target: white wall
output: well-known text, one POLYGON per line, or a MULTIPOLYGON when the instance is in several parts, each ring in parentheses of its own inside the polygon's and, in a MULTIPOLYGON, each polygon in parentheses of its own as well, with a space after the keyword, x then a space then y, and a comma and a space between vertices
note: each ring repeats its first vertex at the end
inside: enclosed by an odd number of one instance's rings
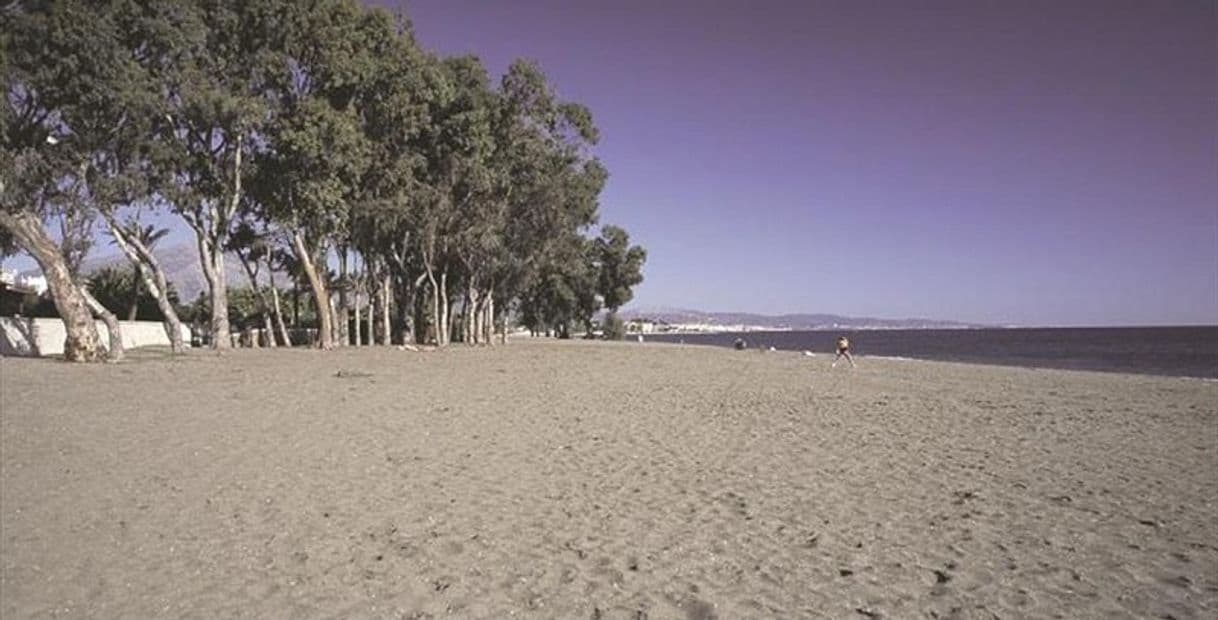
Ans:
MULTIPOLYGON (((0 356, 62 356, 66 332, 62 320, 48 318, 0 317, 0 356)), ((169 341, 163 323, 148 321, 119 321, 125 349, 147 346, 169 346, 169 341)), ((96 323, 103 346, 109 348, 109 333, 104 323, 98 319, 96 323)), ((183 343, 189 346, 192 334, 188 326, 182 325, 183 343)))

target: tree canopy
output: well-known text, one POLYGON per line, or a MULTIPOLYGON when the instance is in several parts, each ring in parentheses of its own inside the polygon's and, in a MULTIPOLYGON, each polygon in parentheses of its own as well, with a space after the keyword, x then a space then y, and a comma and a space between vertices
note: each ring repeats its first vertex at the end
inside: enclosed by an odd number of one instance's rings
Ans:
MULTIPOLYGON (((72 253, 44 229, 56 214, 70 213, 76 222, 102 221, 135 266, 127 283, 110 273, 96 280, 108 293, 126 289, 168 300, 169 287, 154 257, 134 234, 152 213, 173 213, 193 232, 206 281, 213 346, 227 346, 230 314, 223 256, 236 252, 250 273, 251 287, 260 290, 255 266, 293 265, 292 282, 307 284, 322 348, 361 342, 360 327, 348 338, 349 312, 369 318, 369 339, 483 343, 505 333, 510 321, 565 335, 576 325, 589 326, 599 307, 615 311, 630 299, 647 254, 619 227, 606 226, 594 237, 607 170, 594 154, 599 132, 588 107, 562 98, 537 63, 516 61, 496 80, 475 56, 443 57, 418 48, 408 19, 349 0, 166 0, 158 3, 127 0, 17 0, 0 9, 0 61, 7 96, 0 119, 0 221, 6 238, 39 259, 66 322, 84 325, 76 293, 86 293, 64 256, 72 253)), ((258 292, 261 306, 273 305, 285 341, 276 288, 273 301, 258 292)), ((85 333, 79 347, 96 345, 85 333)))

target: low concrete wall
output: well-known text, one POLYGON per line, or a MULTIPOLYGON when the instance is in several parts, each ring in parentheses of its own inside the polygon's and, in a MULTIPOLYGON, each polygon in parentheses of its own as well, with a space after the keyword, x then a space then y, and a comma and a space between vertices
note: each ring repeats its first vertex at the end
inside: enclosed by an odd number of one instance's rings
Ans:
MULTIPOLYGON (((46 318, 0 317, 0 356, 62 356, 66 330, 61 319, 46 318)), ((125 349, 131 349, 146 346, 169 346, 169 341, 163 323, 148 321, 119 321, 125 349)), ((96 323, 103 347, 109 348, 109 330, 99 319, 96 323)), ((183 342, 188 346, 191 340, 191 331, 186 325, 182 325, 183 342)))

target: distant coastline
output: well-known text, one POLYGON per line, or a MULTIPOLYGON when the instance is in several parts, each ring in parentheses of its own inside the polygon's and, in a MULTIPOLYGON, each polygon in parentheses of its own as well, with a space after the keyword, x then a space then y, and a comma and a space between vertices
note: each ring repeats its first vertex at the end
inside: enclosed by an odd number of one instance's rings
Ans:
POLYGON ((950 329, 977 329, 996 328, 996 326, 945 320, 920 318, 887 319, 819 313, 802 313, 775 315, 735 312, 712 312, 680 308, 662 308, 635 308, 623 310, 620 314, 634 333, 670 333, 685 334, 771 331, 782 332, 788 331, 867 330, 950 329))
POLYGON ((794 332, 880 331, 918 330, 968 330, 991 329, 1019 329, 1012 326, 979 326, 965 325, 944 327, 936 326, 916 326, 906 327, 840 324, 806 327, 783 327, 756 325, 685 324, 668 325, 646 333, 681 335, 771 332, 775 333, 794 332))
POLYGON ((1048 368, 1211 379, 1218 378, 1218 326, 1164 326, 1155 327, 1014 328, 934 329, 837 328, 821 330, 768 330, 646 334, 653 341, 730 347, 740 337, 749 349, 770 349, 830 354, 834 348, 838 333, 850 334, 853 349, 858 355, 1034 368, 1048 368))

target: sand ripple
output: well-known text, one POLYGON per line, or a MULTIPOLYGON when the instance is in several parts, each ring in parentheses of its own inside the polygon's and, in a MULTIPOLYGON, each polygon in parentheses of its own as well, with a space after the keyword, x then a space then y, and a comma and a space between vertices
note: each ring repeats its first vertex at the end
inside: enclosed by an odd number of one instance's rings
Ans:
POLYGON ((1175 379, 862 359, 858 370, 830 369, 824 358, 663 345, 520 342, 504 348, 414 353, 395 350, 198 352, 178 361, 147 353, 119 366, 80 367, 32 360, 0 360, 0 617, 18 617, 619 618, 1211 618, 1218 615, 1218 384, 1175 379))

